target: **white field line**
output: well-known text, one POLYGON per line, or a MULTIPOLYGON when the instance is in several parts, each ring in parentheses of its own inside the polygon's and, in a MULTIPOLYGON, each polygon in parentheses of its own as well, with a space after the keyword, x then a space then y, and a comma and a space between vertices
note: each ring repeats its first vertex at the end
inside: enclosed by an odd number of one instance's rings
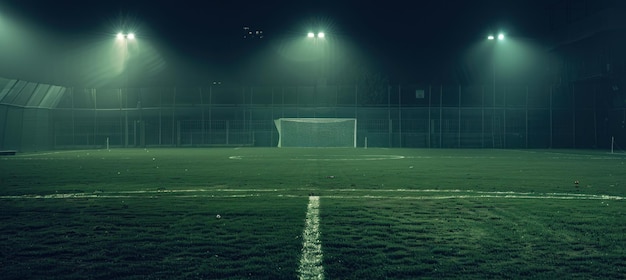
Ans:
POLYGON ((280 190, 276 189, 177 189, 170 190, 166 189, 164 190, 145 190, 123 191, 119 191, 105 192, 99 191, 91 193, 60 193, 44 195, 38 194, 32 194, 8 196, 0 196, 0 199, 20 199, 24 198, 43 199, 85 198, 119 198, 142 197, 147 197, 152 198, 155 196, 138 196, 138 194, 153 194, 157 195, 162 194, 180 194, 178 195, 168 195, 168 197, 177 197, 181 198, 196 197, 245 197, 260 196, 260 194, 235 194, 231 195, 223 194, 199 194, 195 195, 186 193, 200 193, 209 192, 213 193, 222 192, 226 193, 231 192, 235 193, 248 192, 257 192, 261 193, 266 192, 276 192, 280 190))
POLYGON ((58 160, 75 159, 73 158, 59 158, 41 157, 44 156, 74 153, 89 152, 89 150, 71 150, 67 151, 55 151, 51 152, 33 153, 19 154, 19 153, 14 156, 7 157, 3 157, 0 159, 5 160, 58 160))
MULTIPOLYGON (((133 195, 137 193, 66 193, 64 194, 33 195, 0 196, 0 199, 69 199, 76 198, 74 199, 91 198, 159 198, 159 195, 141 196, 133 195)), ((226 194, 181 194, 179 195, 169 195, 163 197, 188 198, 232 198, 255 197, 259 197, 261 194, 234 194, 230 195, 226 194)))
MULTIPOLYGON (((383 193, 464 193, 464 195, 454 195, 438 196, 442 198, 464 198, 479 197, 519 198, 541 198, 564 199, 592 199, 615 200, 626 200, 626 197, 619 196, 572 193, 537 193, 525 192, 503 191, 480 191, 472 190, 450 189, 385 189, 330 189, 329 192, 360 192, 383 193)), ((424 199, 437 197, 436 196, 432 196, 406 196, 409 197, 424 198, 424 199)), ((327 198, 331 196, 323 196, 327 198)), ((385 196, 377 196, 380 197, 387 197, 385 196)))
POLYGON ((558 196, 542 195, 538 196, 520 195, 458 195, 436 196, 386 196, 364 195, 325 195, 324 198, 339 199, 392 199, 415 200, 460 199, 490 198, 515 199, 544 199, 567 200, 622 200, 626 199, 625 197, 613 196, 558 196))
POLYGON ((34 153, 30 153, 18 155, 14 156, 16 157, 32 157, 48 155, 61 154, 72 153, 89 152, 94 150, 68 150, 66 151, 54 151, 48 152, 34 153))
MULTIPOLYGON (((400 155, 359 155, 348 158, 346 157, 340 157, 313 155, 301 155, 303 156, 293 158, 289 158, 288 160, 301 161, 367 161, 390 160, 394 160, 403 159, 407 157, 400 155)), ((261 156, 247 156, 235 155, 233 156, 229 156, 229 159, 236 160, 261 160, 265 158, 261 156)))
MULTIPOLYGON (((626 197, 613 195, 569 193, 539 193, 504 191, 484 191, 453 189, 441 190, 431 189, 329 189, 324 197, 331 198, 401 199, 457 199, 480 198, 491 198, 538 199, 583 200, 626 200, 626 197), (394 195, 401 193, 408 195, 394 195)), ((56 199, 79 198, 128 198, 132 197, 143 198, 154 198, 164 195, 168 197, 190 198, 197 197, 214 197, 218 198, 235 197, 250 197, 275 194, 279 197, 301 197, 301 195, 284 194, 280 192, 296 191, 300 189, 230 189, 226 188, 214 189, 200 189, 176 189, 117 191, 106 192, 98 191, 91 193, 82 192, 78 193, 32 194, 0 196, 0 199, 56 199)))
POLYGON ((302 254, 298 271, 299 273, 299 279, 324 279, 324 270, 322 265, 323 253, 322 255, 319 226, 319 196, 310 196, 306 214, 305 227, 303 233, 303 243, 302 254))
POLYGON ((114 193, 132 194, 153 193, 176 193, 199 192, 276 192, 280 190, 276 189, 225 189, 176 189, 146 190, 122 191, 118 191, 114 193))
MULTIPOLYGON (((565 200, 626 200, 626 197, 601 195, 593 196, 564 196, 542 195, 533 195, 535 196, 527 195, 440 195, 418 196, 395 196, 373 195, 324 195, 323 198, 336 199, 386 199, 409 200, 434 200, 457 199, 470 199, 489 198, 512 199, 542 199, 565 200)), ((301 195, 278 195, 278 197, 301 197, 301 195)))

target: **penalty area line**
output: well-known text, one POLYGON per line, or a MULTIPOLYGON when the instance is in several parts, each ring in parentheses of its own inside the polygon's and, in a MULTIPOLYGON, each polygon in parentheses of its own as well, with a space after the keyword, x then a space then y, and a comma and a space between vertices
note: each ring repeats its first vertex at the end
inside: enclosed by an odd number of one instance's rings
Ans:
POLYGON ((323 253, 322 255, 319 226, 319 202, 320 200, 319 196, 310 196, 306 214, 305 227, 303 233, 303 242, 302 255, 301 257, 298 271, 299 275, 299 279, 324 279, 324 270, 322 265, 323 253))

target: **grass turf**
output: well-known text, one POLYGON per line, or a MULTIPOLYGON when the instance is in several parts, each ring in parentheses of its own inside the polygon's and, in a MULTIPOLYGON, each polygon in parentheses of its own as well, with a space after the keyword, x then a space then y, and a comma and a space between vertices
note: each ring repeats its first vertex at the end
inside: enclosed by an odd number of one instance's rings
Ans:
POLYGON ((61 279, 161 278, 232 279, 250 278, 293 279, 297 276, 308 193, 321 195, 321 234, 325 273, 329 279, 483 278, 551 278, 569 276, 580 278, 620 278, 626 266, 626 225, 622 220, 626 204, 621 198, 625 196, 624 156, 593 151, 348 149, 247 149, 142 149, 67 151, 29 154, 0 158, 0 249, 0 273, 7 279, 51 277, 61 279))

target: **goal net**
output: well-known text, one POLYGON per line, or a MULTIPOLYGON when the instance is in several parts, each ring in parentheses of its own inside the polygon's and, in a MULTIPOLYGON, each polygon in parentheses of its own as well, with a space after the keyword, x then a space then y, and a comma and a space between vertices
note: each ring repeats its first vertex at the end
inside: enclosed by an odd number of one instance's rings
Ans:
POLYGON ((279 134, 278 147, 356 147, 356 126, 357 120, 353 118, 281 118, 274 121, 279 134))

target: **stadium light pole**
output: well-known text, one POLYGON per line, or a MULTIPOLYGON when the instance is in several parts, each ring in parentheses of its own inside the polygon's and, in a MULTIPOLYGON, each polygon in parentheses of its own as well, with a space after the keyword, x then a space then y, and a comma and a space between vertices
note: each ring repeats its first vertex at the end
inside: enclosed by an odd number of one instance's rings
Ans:
MULTIPOLYGON (((123 45, 123 58, 122 56, 123 62, 123 66, 127 66, 125 65, 128 59, 129 54, 128 45, 129 41, 133 41, 137 38, 136 37, 134 33, 124 33, 121 32, 117 33, 116 38, 117 41, 122 43, 123 45)), ((126 70, 125 67, 124 70, 126 70)))
MULTIPOLYGON (((325 85, 326 83, 326 72, 324 68, 324 64, 326 59, 326 55, 325 46, 322 46, 320 52, 321 50, 321 59, 319 65, 318 76, 317 80, 318 85, 322 85, 321 84, 325 85)), ((312 32, 308 32, 307 35, 307 39, 311 40, 316 44, 325 44, 326 39, 326 35, 325 33, 320 31, 316 33, 312 32)))
MULTIPOLYGON (((493 85, 494 99, 495 101, 495 95, 496 89, 495 84, 496 86, 496 64, 495 59, 492 59, 492 65, 493 77, 492 75, 493 81, 493 85)), ((494 35, 490 35, 486 38, 490 41, 498 42, 499 41, 503 41, 505 38, 504 34, 500 33, 496 38, 494 35)))
MULTIPOLYGON (((492 81, 493 99, 493 103, 492 107, 493 109, 493 113, 492 118, 495 118, 496 108, 496 62, 495 55, 496 54, 492 55, 492 81)), ((505 35, 503 33, 499 33, 497 36, 493 35, 488 35, 487 40, 496 43, 499 41, 503 41, 505 39, 505 35)), ((492 148, 495 148, 495 136, 494 127, 492 124, 492 148)))
MULTIPOLYGON (((128 76, 129 74, 127 70, 126 64, 129 57, 128 43, 135 40, 135 33, 128 33, 118 32, 115 39, 123 44, 122 68, 125 73, 124 78, 124 87, 128 95, 128 86, 129 80, 128 76)), ((128 147, 128 111, 124 110, 125 114, 124 115, 125 122, 124 120, 122 135, 124 135, 124 147, 128 147)), ((121 109, 122 100, 121 89, 120 92, 120 107, 121 109)), ((125 105, 128 107, 128 104, 125 105)))

